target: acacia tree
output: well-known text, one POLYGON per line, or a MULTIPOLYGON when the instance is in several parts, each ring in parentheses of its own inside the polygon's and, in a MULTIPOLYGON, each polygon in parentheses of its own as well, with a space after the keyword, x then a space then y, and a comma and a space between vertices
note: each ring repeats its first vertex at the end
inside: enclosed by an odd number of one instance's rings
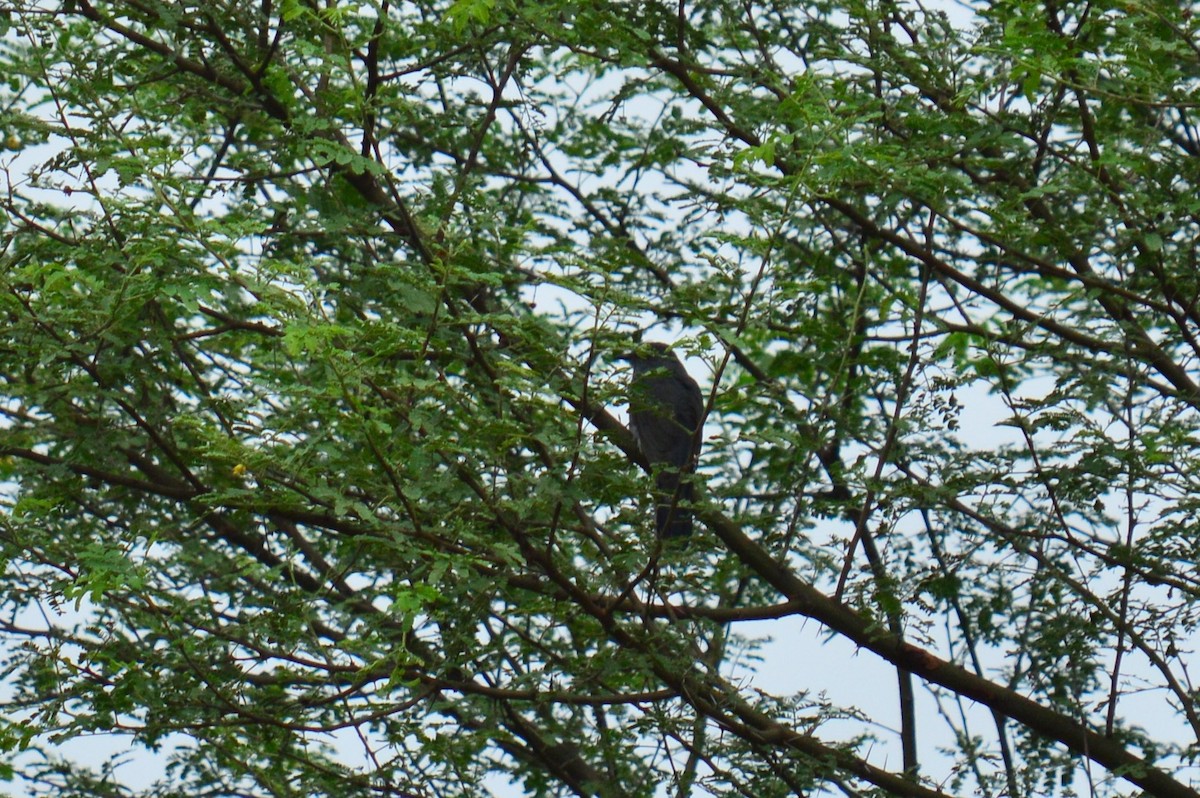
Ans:
MULTIPOLYGON (((1197 3, 999 0, 946 14, 891 0, 588 2, 34 0, 4 4, 1 123, 9 151, 0 225, 2 578, 7 771, 25 794, 443 796, 514 790, 532 795, 1196 795, 1200 719, 1190 675, 1200 603, 1197 568, 1200 137, 1194 118, 1200 62, 1197 3), (650 468, 620 420, 624 377, 615 359, 642 330, 685 353, 708 398, 694 536, 684 543, 654 539, 650 468), (795 667, 790 692, 767 692, 754 680, 753 639, 796 620, 852 645, 886 677, 886 689, 835 702, 812 669, 795 667), (149 787, 55 754, 63 740, 116 732, 162 767, 149 787)), ((851 648, 815 642, 763 652, 838 671, 851 648)))

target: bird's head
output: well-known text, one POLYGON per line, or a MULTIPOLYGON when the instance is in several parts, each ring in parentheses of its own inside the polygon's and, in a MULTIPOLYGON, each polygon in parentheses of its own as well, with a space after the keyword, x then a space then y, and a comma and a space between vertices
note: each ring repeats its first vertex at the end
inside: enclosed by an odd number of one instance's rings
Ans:
POLYGON ((616 359, 629 362, 635 372, 641 372, 652 369, 665 367, 672 363, 680 362, 667 344, 660 342, 647 342, 638 344, 636 348, 616 355, 616 359))

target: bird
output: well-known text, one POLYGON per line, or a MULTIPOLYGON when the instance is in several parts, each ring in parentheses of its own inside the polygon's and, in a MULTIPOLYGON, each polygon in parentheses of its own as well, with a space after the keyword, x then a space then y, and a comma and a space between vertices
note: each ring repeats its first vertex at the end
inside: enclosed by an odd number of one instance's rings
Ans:
POLYGON ((692 480, 682 478, 693 473, 697 463, 700 444, 698 432, 704 418, 705 402, 698 384, 688 373, 682 363, 666 344, 654 342, 620 355, 619 359, 627 361, 632 369, 627 395, 630 409, 630 430, 644 456, 657 469, 655 522, 657 535, 661 538, 687 537, 693 533, 692 511, 679 503, 690 503, 694 496, 692 480))

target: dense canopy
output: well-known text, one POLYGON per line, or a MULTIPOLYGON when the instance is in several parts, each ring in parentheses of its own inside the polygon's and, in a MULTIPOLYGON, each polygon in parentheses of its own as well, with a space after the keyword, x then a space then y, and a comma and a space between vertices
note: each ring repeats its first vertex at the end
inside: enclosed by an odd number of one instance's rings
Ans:
POLYGON ((528 0, 15 0, 0 7, 0 576, 1 752, 15 794, 135 796, 797 796, 1198 796, 1200 716, 1193 682, 1200 617, 1200 4, 1170 0, 997 0, 927 5, 893 0, 579 2, 528 0), (662 541, 654 534, 652 469, 625 426, 627 369, 617 358, 636 339, 670 341, 704 391, 706 422, 692 537, 662 541))

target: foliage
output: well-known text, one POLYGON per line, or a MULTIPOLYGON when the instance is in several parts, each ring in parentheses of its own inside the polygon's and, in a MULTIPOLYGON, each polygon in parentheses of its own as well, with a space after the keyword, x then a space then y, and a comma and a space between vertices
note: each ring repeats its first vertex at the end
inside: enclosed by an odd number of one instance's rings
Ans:
POLYGON ((1196 795, 1200 719, 1189 674, 1200 611, 1197 441, 1200 437, 1200 128, 1200 5, 1149 0, 994 0, 947 12, 893 1, 631 3, 480 0, 212 3, 159 0, 19 0, 0 9, 0 115, 6 183, 0 205, 0 448, 5 774, 23 794, 154 795, 677 795, 1196 795), (709 395, 698 534, 684 545, 655 541, 646 465, 619 419, 624 377, 615 360, 636 334, 675 341, 709 395), (67 741, 117 734, 159 770, 135 785, 120 754, 96 769, 60 754, 67 741), (886 688, 837 693, 850 659, 870 662, 886 688), (802 619, 828 641, 762 646, 761 635, 789 636, 802 619), (789 674, 784 691, 761 686, 767 670, 789 674))

